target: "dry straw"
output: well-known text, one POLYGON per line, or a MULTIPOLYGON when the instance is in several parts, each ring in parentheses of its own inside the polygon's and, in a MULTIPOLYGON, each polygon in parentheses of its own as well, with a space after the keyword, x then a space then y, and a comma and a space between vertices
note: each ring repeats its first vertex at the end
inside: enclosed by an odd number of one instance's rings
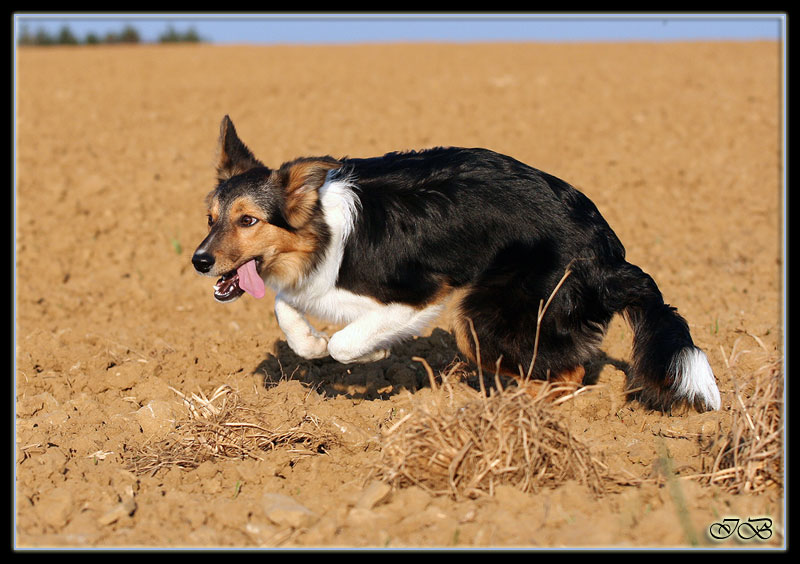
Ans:
POLYGON ((422 359, 416 359, 423 362, 431 380, 432 394, 428 405, 418 404, 406 415, 384 432, 380 473, 382 477, 396 487, 416 485, 436 495, 447 495, 457 499, 492 495, 498 485, 510 485, 524 492, 534 492, 543 487, 553 487, 572 480, 582 482, 598 495, 604 490, 605 467, 591 455, 588 448, 573 436, 562 422, 550 400, 565 389, 548 386, 535 398, 526 387, 497 387, 488 395, 470 389, 471 399, 464 403, 453 402, 450 374, 442 374, 443 387, 437 389, 430 369, 422 359))
POLYGON ((335 435, 321 426, 319 420, 313 415, 305 414, 299 420, 275 427, 257 409, 239 404, 239 397, 228 386, 221 386, 208 399, 203 393, 188 395, 173 389, 182 399, 187 409, 187 418, 179 422, 174 433, 164 440, 148 443, 136 450, 128 460, 128 468, 138 474, 155 474, 159 469, 171 467, 195 468, 205 461, 213 459, 262 459, 263 452, 285 447, 298 454, 319 454, 337 441, 335 435))
MULTIPOLYGON (((760 492, 770 487, 783 487, 784 376, 781 359, 772 358, 764 363, 755 373, 752 382, 752 391, 745 397, 745 392, 740 384, 741 371, 737 362, 743 354, 751 351, 739 350, 740 339, 736 340, 729 356, 722 354, 733 385, 735 400, 732 405, 730 429, 720 433, 708 449, 706 455, 707 470, 701 477, 707 484, 716 484, 733 493, 760 492)), ((767 349, 757 337, 750 334, 768 355, 767 349)))

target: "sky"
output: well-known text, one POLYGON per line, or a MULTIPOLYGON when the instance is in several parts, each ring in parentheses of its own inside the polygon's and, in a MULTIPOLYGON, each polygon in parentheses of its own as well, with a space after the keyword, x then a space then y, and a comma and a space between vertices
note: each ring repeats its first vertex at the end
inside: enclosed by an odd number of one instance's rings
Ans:
POLYGON ((14 14, 15 32, 20 33, 24 25, 32 34, 41 28, 55 34, 66 24, 79 40, 91 31, 101 37, 108 32, 119 32, 126 24, 136 28, 143 42, 153 42, 170 27, 181 33, 193 28, 205 41, 218 44, 251 43, 267 44, 392 42, 411 41, 658 41, 695 40, 783 40, 787 17, 782 13, 712 13, 666 14, 650 13, 631 14, 617 13, 586 14, 484 13, 413 13, 261 14, 118 13, 100 14, 84 13, 32 14, 18 12, 14 14))

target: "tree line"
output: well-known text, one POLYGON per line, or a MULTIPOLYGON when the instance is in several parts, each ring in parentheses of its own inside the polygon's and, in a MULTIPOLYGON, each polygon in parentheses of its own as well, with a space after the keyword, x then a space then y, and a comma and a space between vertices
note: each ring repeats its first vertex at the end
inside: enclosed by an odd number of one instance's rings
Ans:
MULTIPOLYGON (((66 24, 56 33, 52 33, 42 28, 32 32, 24 25, 16 42, 21 46, 77 45, 118 44, 138 44, 142 42, 139 32, 134 26, 127 25, 117 32, 108 32, 102 36, 92 32, 87 33, 83 38, 78 38, 66 24)), ((157 43, 175 43, 184 42, 195 43, 203 41, 194 28, 190 28, 186 31, 177 31, 170 25, 157 39, 157 43)))

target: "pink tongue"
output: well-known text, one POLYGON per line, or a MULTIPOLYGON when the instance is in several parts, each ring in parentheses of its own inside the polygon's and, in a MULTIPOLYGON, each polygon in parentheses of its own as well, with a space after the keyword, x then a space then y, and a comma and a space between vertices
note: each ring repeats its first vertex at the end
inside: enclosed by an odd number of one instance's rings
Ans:
POLYGON ((265 289, 264 282, 258 274, 256 269, 255 260, 251 260, 238 268, 237 271, 239 278, 239 285, 241 289, 258 299, 263 298, 265 294, 265 289))

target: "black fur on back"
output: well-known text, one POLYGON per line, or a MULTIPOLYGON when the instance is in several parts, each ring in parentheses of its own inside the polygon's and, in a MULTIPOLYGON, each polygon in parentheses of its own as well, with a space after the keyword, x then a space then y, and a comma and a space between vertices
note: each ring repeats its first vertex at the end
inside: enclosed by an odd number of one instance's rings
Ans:
POLYGON ((419 306, 429 300, 444 283, 456 288, 477 282, 488 270, 508 268, 508 261, 536 275, 526 278, 525 289, 534 293, 550 292, 570 261, 584 255, 594 260, 599 249, 604 261, 615 263, 624 259, 624 249, 590 200, 564 182, 513 159, 485 149, 438 148, 420 152, 396 153, 373 159, 344 159, 343 163, 354 177, 361 209, 355 228, 346 248, 337 286, 362 294, 369 294, 384 302, 397 301, 419 306))

